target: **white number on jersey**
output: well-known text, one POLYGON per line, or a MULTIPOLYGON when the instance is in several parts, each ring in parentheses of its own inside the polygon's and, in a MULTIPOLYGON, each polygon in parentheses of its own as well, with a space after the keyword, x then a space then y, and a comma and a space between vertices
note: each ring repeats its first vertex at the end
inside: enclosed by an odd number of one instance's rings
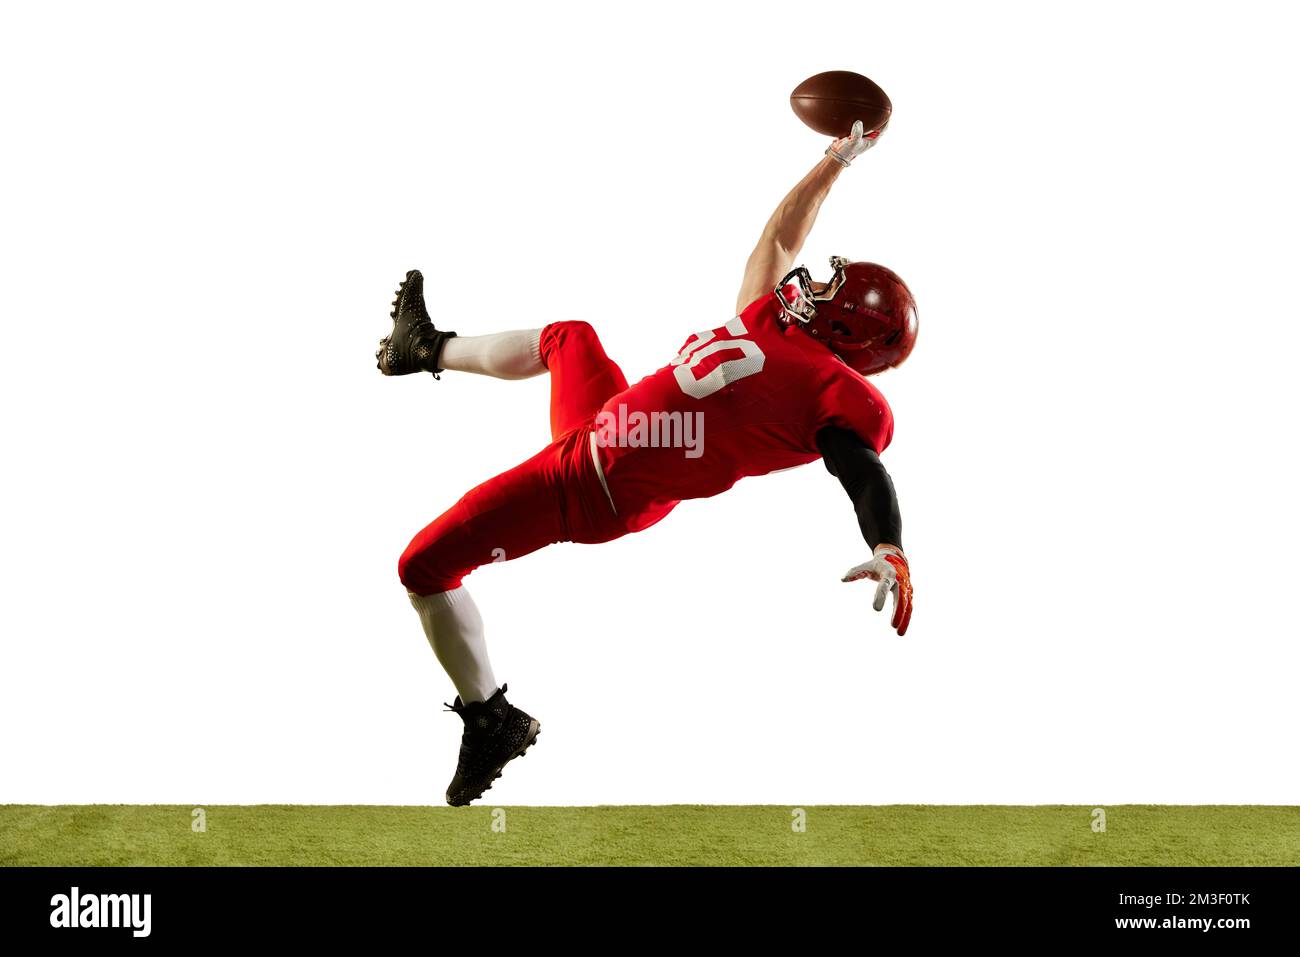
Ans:
MULTIPOLYGON (((713 330, 694 334, 671 364, 675 366, 674 375, 680 387, 686 395, 696 399, 706 398, 729 384, 762 371, 765 361, 765 356, 758 344, 751 340, 740 338, 718 339, 713 330), (703 377, 696 378, 692 370, 707 356, 725 350, 739 350, 742 356, 724 360, 703 377)), ((746 335, 747 331, 740 316, 736 316, 723 327, 733 338, 746 335)))

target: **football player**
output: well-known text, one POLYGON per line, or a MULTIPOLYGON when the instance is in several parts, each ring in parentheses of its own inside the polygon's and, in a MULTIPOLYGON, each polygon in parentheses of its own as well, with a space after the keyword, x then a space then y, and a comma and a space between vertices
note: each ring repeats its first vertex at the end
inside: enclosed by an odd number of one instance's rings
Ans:
POLYGON ((421 273, 412 270, 401 285, 392 311, 393 329, 376 354, 383 375, 462 372, 515 380, 549 372, 551 443, 527 461, 473 489, 416 535, 399 560, 398 572, 436 656, 459 693, 451 707, 465 722, 458 764, 445 798, 450 805, 466 805, 487 790, 506 764, 524 752, 538 736, 540 722, 508 702, 490 664, 482 618, 462 579, 481 564, 518 558, 554 542, 600 543, 645 529, 666 517, 681 500, 717 495, 742 478, 822 460, 848 494, 871 557, 844 574, 843 581, 875 581, 874 609, 880 611, 893 593, 892 628, 905 635, 912 615, 912 588, 901 536, 901 517, 892 482, 879 457, 891 441, 894 420, 887 402, 866 377, 904 362, 917 339, 917 314, 911 293, 897 275, 882 266, 833 257, 829 280, 817 283, 795 260, 833 183, 880 135, 856 124, 849 136, 832 142, 819 162, 776 207, 747 263, 734 319, 690 337, 669 364, 631 386, 585 321, 559 321, 541 328, 466 337, 436 327, 428 312, 421 273), (703 426, 689 449, 626 434, 648 422, 676 424, 679 439, 687 417, 703 426))

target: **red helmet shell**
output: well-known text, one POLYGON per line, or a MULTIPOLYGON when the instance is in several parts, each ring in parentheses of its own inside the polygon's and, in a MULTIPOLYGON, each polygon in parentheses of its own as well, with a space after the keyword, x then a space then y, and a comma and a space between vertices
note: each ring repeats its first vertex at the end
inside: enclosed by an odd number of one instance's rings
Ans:
MULTIPOLYGON (((794 302, 794 309, 787 307, 786 314, 799 322, 806 333, 824 343, 852 368, 864 375, 871 375, 900 365, 914 348, 918 330, 918 317, 915 301, 909 289, 893 271, 874 263, 846 261, 837 257, 831 260, 836 274, 824 290, 813 293, 805 287, 801 302, 794 302)), ((784 280, 781 289, 787 290, 792 280, 807 285, 807 270, 801 267, 784 280)), ((781 298, 785 304, 791 300, 788 290, 781 298)))

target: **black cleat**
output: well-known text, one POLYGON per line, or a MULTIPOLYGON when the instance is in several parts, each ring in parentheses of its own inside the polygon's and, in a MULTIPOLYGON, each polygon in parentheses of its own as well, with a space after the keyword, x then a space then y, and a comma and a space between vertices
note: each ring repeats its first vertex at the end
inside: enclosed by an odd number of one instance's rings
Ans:
POLYGON ((456 332, 440 331, 435 328, 427 312, 423 294, 423 276, 418 270, 410 270, 397 291, 390 317, 395 321, 392 333, 380 341, 380 348, 376 351, 377 367, 383 374, 391 376, 412 374, 418 372, 431 372, 437 377, 442 370, 437 364, 445 341, 456 336, 456 332))
POLYGON ((465 723, 457 769, 446 793, 447 804, 454 806, 465 806, 482 795, 501 774, 504 767, 511 760, 522 755, 535 742, 540 730, 539 722, 507 701, 505 697, 505 684, 486 701, 463 704, 459 697, 448 707, 462 717, 465 723))

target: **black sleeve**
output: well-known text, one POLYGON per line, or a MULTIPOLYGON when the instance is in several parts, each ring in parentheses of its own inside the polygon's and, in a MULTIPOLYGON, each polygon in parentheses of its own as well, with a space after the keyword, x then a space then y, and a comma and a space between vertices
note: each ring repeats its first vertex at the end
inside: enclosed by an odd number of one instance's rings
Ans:
POLYGON ((862 535, 870 549, 883 542, 901 547, 901 515, 892 480, 876 453, 854 432, 836 427, 826 427, 817 432, 816 439, 827 470, 838 478, 853 503, 862 535))

